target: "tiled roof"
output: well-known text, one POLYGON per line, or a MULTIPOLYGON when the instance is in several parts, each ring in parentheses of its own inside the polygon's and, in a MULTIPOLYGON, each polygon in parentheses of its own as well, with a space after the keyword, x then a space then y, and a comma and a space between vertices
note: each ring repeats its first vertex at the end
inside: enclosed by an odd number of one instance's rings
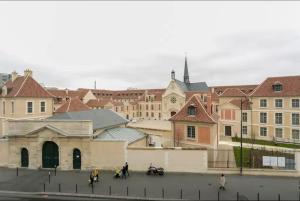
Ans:
POLYGON ((192 83, 187 84, 183 82, 176 79, 175 80, 176 84, 180 87, 182 91, 186 92, 187 91, 193 91, 208 92, 209 90, 208 86, 207 86, 206 82, 202 82, 192 83))
POLYGON ((54 112, 56 113, 73 112, 77 111, 81 111, 90 110, 90 108, 79 100, 78 98, 71 98, 67 101, 54 112))
POLYGON ((250 95, 250 96, 257 97, 274 97, 293 96, 300 96, 300 76, 286 76, 284 77, 270 77, 268 78, 257 87, 250 95), (278 82, 282 84, 282 91, 278 92, 273 91, 273 85, 278 82))
POLYGON ((210 123, 217 123, 213 119, 207 112, 202 103, 200 100, 200 97, 197 95, 193 95, 187 102, 179 112, 172 117, 171 116, 170 121, 189 121, 193 122, 210 123), (196 106, 196 115, 188 115, 188 107, 191 106, 192 104, 195 108, 196 106))
POLYGON ((92 110, 81 111, 75 112, 69 112, 58 114, 48 118, 49 119, 53 119, 57 120, 61 119, 62 120, 66 119, 75 120, 91 120, 93 123, 93 130, 105 128, 119 126, 117 125, 122 125, 128 123, 128 120, 125 119, 116 113, 111 110, 107 109, 94 109, 92 110))
POLYGON ((92 108, 99 107, 103 107, 111 101, 110 99, 91 99, 93 100, 89 100, 86 104, 88 106, 92 108))
POLYGON ((43 87, 30 76, 19 76, 12 82, 7 82, 5 86, 8 88, 8 94, 5 96, 3 97, 23 97, 42 98, 53 98, 53 95, 51 94, 43 87))
POLYGON ((239 89, 237 88, 228 88, 226 89, 225 90, 222 94, 221 93, 219 97, 243 97, 248 96, 239 89))
MULTIPOLYGON (((242 108, 244 110, 250 110, 250 101, 244 101, 243 99, 242 108)), ((234 99, 230 101, 230 103, 238 107, 239 109, 241 104, 241 99, 234 99)))

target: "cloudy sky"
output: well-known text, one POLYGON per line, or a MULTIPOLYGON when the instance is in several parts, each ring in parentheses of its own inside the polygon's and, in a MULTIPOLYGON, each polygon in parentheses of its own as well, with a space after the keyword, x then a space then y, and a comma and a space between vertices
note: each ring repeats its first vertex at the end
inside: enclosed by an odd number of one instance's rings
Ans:
POLYGON ((248 2, 169 2, 146 1, 142 2, 82 2, 0 2, 0 72, 11 73, 14 69, 21 74, 25 68, 31 68, 34 72, 34 77, 45 85, 63 88, 93 87, 95 79, 97 83, 97 88, 118 89, 125 89, 129 87, 140 88, 164 88, 170 80, 170 73, 173 68, 176 73, 176 77, 182 81, 185 51, 187 52, 190 76, 191 82, 205 81, 210 85, 253 84, 261 82, 264 78, 269 76, 300 75, 300 2, 248 2))

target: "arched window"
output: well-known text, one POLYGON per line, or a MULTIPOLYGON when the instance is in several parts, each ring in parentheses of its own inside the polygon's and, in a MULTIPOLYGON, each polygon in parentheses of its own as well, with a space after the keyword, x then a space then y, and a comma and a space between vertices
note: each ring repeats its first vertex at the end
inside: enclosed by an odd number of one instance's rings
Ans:
POLYGON ((27 149, 26 148, 22 148, 21 151, 21 167, 28 167, 29 163, 29 154, 27 149))
POLYGON ((79 149, 75 148, 73 151, 73 169, 81 169, 81 151, 79 149))
POLYGON ((192 105, 188 107, 188 115, 196 115, 196 107, 193 105, 192 105))

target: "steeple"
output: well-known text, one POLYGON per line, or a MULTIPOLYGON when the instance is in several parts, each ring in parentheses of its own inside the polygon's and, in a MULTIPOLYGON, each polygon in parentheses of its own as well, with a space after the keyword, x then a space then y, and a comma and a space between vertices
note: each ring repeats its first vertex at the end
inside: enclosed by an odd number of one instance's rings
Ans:
POLYGON ((189 84, 190 83, 189 78, 188 68, 187 61, 187 57, 185 53, 185 60, 184 75, 184 83, 189 84))

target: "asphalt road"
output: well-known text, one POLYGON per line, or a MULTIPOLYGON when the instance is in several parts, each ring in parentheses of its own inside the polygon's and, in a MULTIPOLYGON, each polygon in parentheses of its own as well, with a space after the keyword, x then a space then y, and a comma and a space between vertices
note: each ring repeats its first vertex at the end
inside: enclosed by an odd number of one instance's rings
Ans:
POLYGON ((184 174, 166 173, 165 176, 148 176, 144 173, 133 172, 128 179, 113 179, 113 172, 101 172, 100 177, 100 182, 95 184, 94 189, 88 186, 89 173, 81 171, 58 171, 55 177, 52 170, 49 184, 48 170, 19 170, 19 176, 16 176, 16 169, 10 169, 0 168, 0 190, 7 191, 40 192, 44 192, 44 183, 46 192, 58 192, 60 187, 60 191, 64 193, 75 193, 77 183, 77 193, 82 194, 108 195, 119 196, 127 196, 127 188, 129 197, 152 198, 183 199, 199 200, 199 193, 201 200, 217 200, 219 195, 219 200, 237 200, 237 196, 241 200, 258 200, 258 195, 260 200, 278 200, 279 196, 281 200, 299 200, 300 181, 298 178, 284 177, 226 175, 226 191, 220 191, 218 195, 218 175, 196 174, 184 174))

